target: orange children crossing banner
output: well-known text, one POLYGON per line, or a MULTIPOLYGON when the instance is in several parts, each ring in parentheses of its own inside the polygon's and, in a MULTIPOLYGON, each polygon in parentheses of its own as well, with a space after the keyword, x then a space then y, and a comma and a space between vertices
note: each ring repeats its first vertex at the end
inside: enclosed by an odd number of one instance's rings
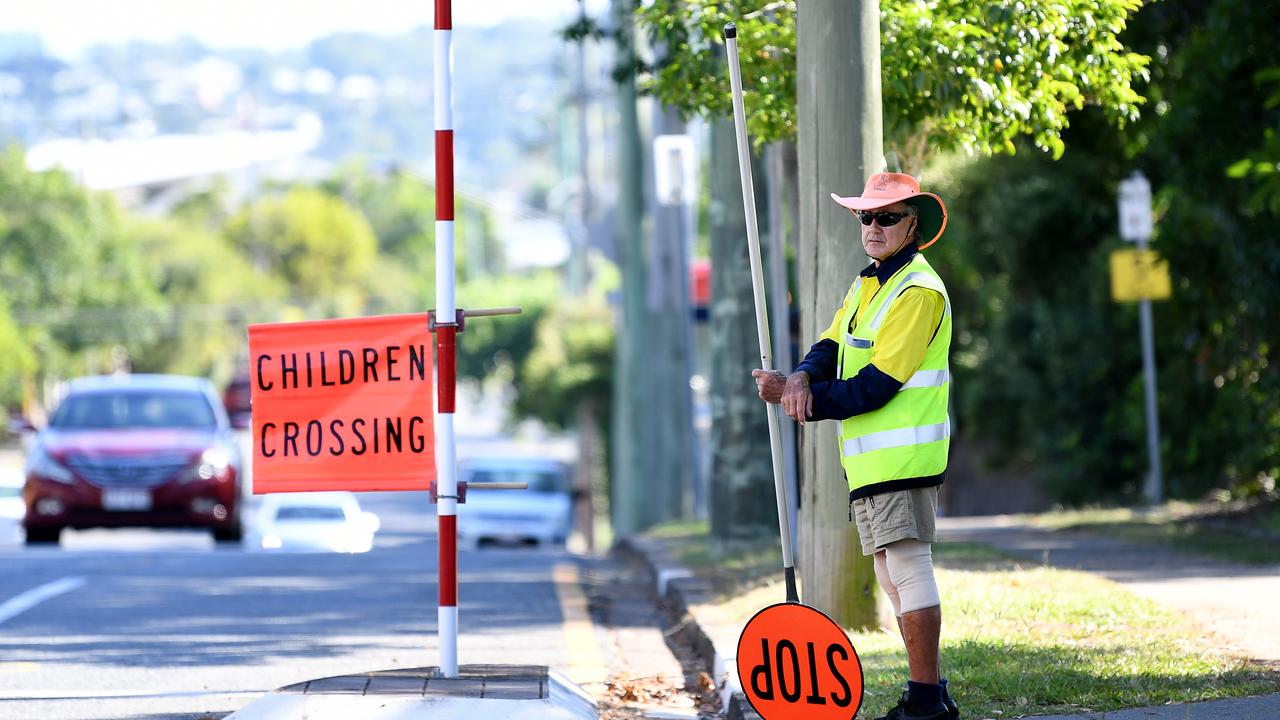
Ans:
POLYGON ((249 330, 252 412, 254 493, 342 490, 359 491, 428 490, 434 477, 433 386, 432 340, 427 313, 338 320, 250 325, 249 330))

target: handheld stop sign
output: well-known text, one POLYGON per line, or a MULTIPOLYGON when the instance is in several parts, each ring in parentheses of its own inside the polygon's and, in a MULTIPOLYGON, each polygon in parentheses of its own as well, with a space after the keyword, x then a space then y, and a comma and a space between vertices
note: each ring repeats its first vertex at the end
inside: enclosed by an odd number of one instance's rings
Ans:
MULTIPOLYGON (((781 461, 780 412, 776 405, 766 405, 772 456, 787 602, 762 609, 746 624, 739 638, 736 663, 740 682, 752 707, 766 720, 850 720, 862 706, 864 684, 861 662, 848 636, 837 623, 817 609, 800 604, 794 568, 786 487, 781 461)), ((735 126, 762 369, 772 371, 772 355, 764 293, 759 244, 735 25, 729 22, 724 28, 729 66, 735 126)))
POLYGON ((740 636, 737 649, 737 664, 740 681, 751 705, 765 720, 848 720, 856 715, 863 702, 864 680, 861 662, 846 633, 830 618, 816 609, 797 603, 779 603, 761 610, 749 621, 740 636))

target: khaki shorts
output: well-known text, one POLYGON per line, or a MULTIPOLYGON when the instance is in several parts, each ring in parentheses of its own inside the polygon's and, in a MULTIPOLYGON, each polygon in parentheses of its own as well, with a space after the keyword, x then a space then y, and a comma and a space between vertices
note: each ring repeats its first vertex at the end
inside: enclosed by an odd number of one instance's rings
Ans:
POLYGON ((890 543, 905 539, 916 539, 931 543, 936 542, 936 529, 935 519, 940 486, 886 492, 853 501, 854 518, 859 535, 863 554, 869 556, 890 543))

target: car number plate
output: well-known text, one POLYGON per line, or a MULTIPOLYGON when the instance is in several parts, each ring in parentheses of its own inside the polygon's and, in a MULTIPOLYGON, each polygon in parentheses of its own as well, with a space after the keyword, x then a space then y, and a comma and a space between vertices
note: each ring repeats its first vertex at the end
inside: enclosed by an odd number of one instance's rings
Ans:
POLYGON ((152 497, 150 491, 146 490, 126 489, 109 489, 102 492, 102 505, 105 510, 112 511, 144 511, 152 508, 152 497))

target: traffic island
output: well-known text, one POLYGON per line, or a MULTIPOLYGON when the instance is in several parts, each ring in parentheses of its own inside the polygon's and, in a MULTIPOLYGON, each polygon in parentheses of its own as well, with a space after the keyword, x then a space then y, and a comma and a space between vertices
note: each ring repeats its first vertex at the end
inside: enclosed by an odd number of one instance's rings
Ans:
POLYGON ((545 666, 461 665, 457 677, 445 677, 438 666, 380 671, 315 679, 278 689, 229 716, 228 720, 342 720, 360 718, 371 720, 405 720, 420 718, 435 720, 595 720, 598 716, 595 700, 557 672, 545 666))

